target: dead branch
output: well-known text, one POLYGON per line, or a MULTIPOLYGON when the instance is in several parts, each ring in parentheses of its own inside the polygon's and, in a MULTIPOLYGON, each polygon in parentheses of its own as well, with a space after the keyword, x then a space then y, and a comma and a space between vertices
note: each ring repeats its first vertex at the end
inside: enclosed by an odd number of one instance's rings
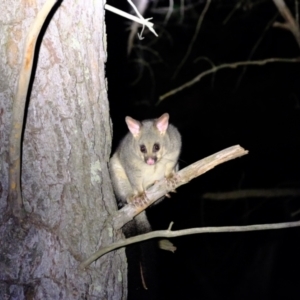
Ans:
POLYGON ((300 32, 299 25, 288 8, 283 0, 273 0, 273 1, 281 15, 284 19, 286 23, 275 22, 272 26, 282 28, 290 31, 294 36, 299 47, 300 47, 300 32))
POLYGON ((257 65, 259 66, 264 65, 270 63, 278 62, 291 63, 296 63, 300 62, 300 57, 296 57, 298 58, 287 59, 289 58, 271 58, 263 60, 251 61, 238 62, 229 64, 224 64, 217 66, 214 67, 208 70, 201 73, 197 76, 191 80, 180 86, 166 93, 159 97, 159 102, 158 100, 157 105, 162 101, 167 98, 193 85, 199 81, 204 77, 208 75, 216 72, 222 69, 230 68, 233 69, 241 66, 252 65, 257 65))
POLYGON ((134 243, 144 241, 149 239, 165 237, 163 238, 172 238, 180 236, 195 234, 209 233, 232 232, 242 232, 264 230, 269 230, 289 228, 296 227, 300 226, 300 221, 293 222, 257 225, 239 226, 210 227, 208 227, 187 229, 175 231, 168 230, 152 231, 152 232, 140 235, 123 240, 102 248, 96 252, 91 256, 80 264, 78 268, 82 271, 94 261, 103 255, 109 252, 114 250, 128 245, 134 243))
POLYGON ((37 39, 47 16, 57 1, 55 0, 47 0, 42 8, 38 13, 33 23, 30 28, 26 39, 19 78, 13 104, 11 127, 9 146, 9 163, 10 167, 9 172, 9 207, 14 216, 22 219, 23 213, 23 203, 22 199, 20 178, 21 160, 21 141, 23 129, 25 104, 32 71, 32 67, 37 39))
POLYGON ((142 202, 137 199, 137 201, 133 201, 127 205, 117 212, 115 216, 113 216, 113 226, 115 229, 119 229, 125 224, 131 220, 138 214, 159 199, 168 193, 182 185, 187 183, 193 179, 203 174, 212 169, 216 166, 220 164, 230 160, 247 154, 249 152, 238 145, 236 145, 223 150, 205 158, 194 163, 176 173, 174 177, 174 181, 171 187, 166 179, 162 179, 149 188, 146 192, 147 201, 142 202))
POLYGON ((299 197, 300 195, 300 189, 268 189, 270 190, 264 189, 254 189, 252 190, 240 190, 227 192, 215 193, 206 193, 202 195, 203 200, 204 199, 217 200, 234 200, 246 198, 266 198, 287 197, 299 197))

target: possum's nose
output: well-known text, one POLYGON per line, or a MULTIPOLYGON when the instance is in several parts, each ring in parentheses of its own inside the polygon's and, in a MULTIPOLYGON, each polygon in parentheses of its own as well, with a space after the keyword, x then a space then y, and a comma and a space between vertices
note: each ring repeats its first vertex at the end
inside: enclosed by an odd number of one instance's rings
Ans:
POLYGON ((156 163, 157 159, 156 157, 150 157, 146 158, 146 163, 149 165, 154 165, 156 163))

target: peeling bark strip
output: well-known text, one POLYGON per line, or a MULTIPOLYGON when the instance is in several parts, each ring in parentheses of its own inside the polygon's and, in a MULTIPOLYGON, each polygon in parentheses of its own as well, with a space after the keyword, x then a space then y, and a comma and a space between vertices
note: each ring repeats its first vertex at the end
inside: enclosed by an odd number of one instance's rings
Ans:
POLYGON ((34 54, 37 39, 48 15, 57 1, 55 0, 47 0, 42 8, 37 15, 29 31, 25 44, 24 51, 17 89, 13 103, 12 121, 9 144, 9 159, 10 163, 9 178, 9 207, 14 216, 18 218, 23 218, 24 216, 23 204, 21 190, 21 180, 20 176, 21 164, 21 144, 22 132, 24 121, 24 113, 28 89, 31 77, 34 54))

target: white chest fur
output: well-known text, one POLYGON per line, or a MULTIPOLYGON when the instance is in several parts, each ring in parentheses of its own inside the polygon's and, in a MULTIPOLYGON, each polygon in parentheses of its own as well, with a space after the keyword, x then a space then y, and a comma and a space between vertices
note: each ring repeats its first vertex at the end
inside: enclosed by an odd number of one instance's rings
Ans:
POLYGON ((155 183, 155 181, 157 181, 165 177, 165 165, 163 164, 157 163, 159 164, 151 165, 146 165, 143 169, 142 173, 141 173, 143 189, 145 190, 151 185, 155 183))

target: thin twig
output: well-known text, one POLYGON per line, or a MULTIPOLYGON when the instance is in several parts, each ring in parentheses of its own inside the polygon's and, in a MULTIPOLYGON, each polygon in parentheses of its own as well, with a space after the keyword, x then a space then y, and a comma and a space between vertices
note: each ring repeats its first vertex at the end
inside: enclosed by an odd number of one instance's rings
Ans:
POLYGON ((183 24, 182 23, 184 19, 185 8, 185 4, 184 1, 186 0, 180 0, 180 18, 178 22, 179 24, 183 24))
POLYGON ((299 10, 299 5, 298 0, 295 0, 295 12, 296 18, 295 16, 297 24, 299 24, 299 13, 298 8, 299 10))
POLYGON ((169 20, 170 16, 171 17, 174 7, 174 0, 169 0, 169 6, 168 11, 165 18, 164 23, 165 26, 169 20))
POLYGON ((236 11, 240 9, 242 5, 242 1, 238 1, 240 2, 237 2, 235 6, 233 8, 229 13, 223 22, 223 25, 227 25, 226 24, 234 14, 236 11))
POLYGON ((12 116, 10 137, 9 144, 9 158, 10 162, 9 179, 9 204, 12 212, 17 218, 22 218, 23 214, 23 203, 21 191, 21 180, 20 176, 21 162, 21 141, 23 129, 25 104, 32 72, 32 68, 36 43, 38 37, 41 29, 49 13, 57 1, 55 0, 47 0, 42 8, 38 13, 33 23, 30 28, 26 39, 19 77, 17 86, 17 90, 14 98, 12 116))
MULTIPOLYGON (((273 24, 275 20, 278 16, 278 13, 276 13, 274 17, 270 20, 257 41, 253 47, 250 53, 247 58, 247 59, 249 62, 252 58, 254 54, 257 49, 268 31, 273 24)), ((244 75, 245 75, 247 68, 247 66, 244 66, 240 75, 235 86, 234 90, 237 91, 239 87, 244 75)))
POLYGON ((148 290, 148 288, 145 281, 143 269, 141 262, 140 260, 139 264, 140 268, 140 272, 143 288, 146 290, 148 290))
POLYGON ((300 57, 296 58, 291 58, 293 59, 284 58, 271 58, 263 60, 251 61, 238 62, 229 64, 225 64, 218 66, 212 68, 208 70, 201 73, 197 76, 191 80, 180 86, 166 93, 159 97, 159 102, 158 100, 157 105, 166 98, 171 96, 193 85, 199 81, 204 77, 208 75, 218 71, 222 69, 231 68, 233 69, 241 66, 250 65, 257 65, 259 66, 264 65, 270 63, 278 62, 291 63, 296 63, 300 62, 300 57))
POLYGON ((207 11, 211 2, 211 0, 207 0, 206 4, 198 20, 195 32, 190 44, 184 57, 181 61, 176 70, 172 78, 173 79, 175 78, 188 58, 191 52, 195 42, 197 38, 203 21, 207 11))

